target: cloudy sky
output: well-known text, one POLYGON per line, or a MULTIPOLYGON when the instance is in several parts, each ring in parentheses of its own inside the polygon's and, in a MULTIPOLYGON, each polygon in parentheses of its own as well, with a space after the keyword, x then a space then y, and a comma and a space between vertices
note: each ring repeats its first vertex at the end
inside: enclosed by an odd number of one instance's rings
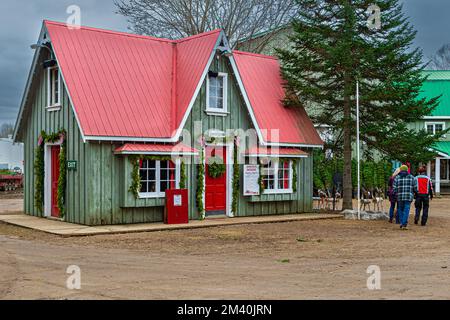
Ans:
MULTIPOLYGON (((116 14, 113 0, 1 0, 0 7, 0 125, 5 122, 15 122, 29 69, 31 64, 33 52, 29 46, 37 40, 43 19, 66 21, 67 17, 66 9, 69 5, 76 4, 81 8, 81 21, 83 25, 123 31, 127 31, 127 23, 125 18, 116 14)), ((450 11, 450 0, 404 0, 406 13, 417 30, 416 46, 421 47, 426 56, 430 56, 441 46, 446 43, 450 43, 450 19, 447 18, 450 11)))

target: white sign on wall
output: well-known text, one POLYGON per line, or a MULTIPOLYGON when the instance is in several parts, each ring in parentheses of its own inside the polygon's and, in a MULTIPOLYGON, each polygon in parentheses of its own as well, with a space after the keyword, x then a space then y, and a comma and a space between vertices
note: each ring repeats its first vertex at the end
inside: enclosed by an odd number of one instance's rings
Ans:
POLYGON ((243 193, 244 191, 244 196, 251 196, 258 195, 260 194, 259 177, 259 165, 244 165, 244 186, 243 193))

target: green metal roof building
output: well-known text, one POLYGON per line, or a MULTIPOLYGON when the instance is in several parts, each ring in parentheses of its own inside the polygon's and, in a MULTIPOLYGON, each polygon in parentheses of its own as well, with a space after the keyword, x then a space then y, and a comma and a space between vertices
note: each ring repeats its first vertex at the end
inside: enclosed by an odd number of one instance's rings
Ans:
MULTIPOLYGON (((428 77, 423 86, 420 97, 431 98, 442 95, 439 104, 430 116, 424 117, 424 119, 417 121, 412 125, 418 130, 424 128, 430 132, 435 133, 441 130, 444 130, 450 127, 450 70, 438 70, 434 71, 426 71, 424 72, 428 77)), ((447 134, 444 138, 432 147, 437 153, 436 159, 428 163, 428 175, 432 177, 435 185, 435 191, 438 195, 442 192, 450 191, 450 134, 447 134)))

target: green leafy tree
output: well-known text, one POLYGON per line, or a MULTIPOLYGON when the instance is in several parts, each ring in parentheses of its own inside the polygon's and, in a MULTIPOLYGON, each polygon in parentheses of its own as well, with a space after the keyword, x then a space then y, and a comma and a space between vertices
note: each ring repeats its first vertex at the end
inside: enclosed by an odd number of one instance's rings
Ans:
POLYGON ((356 103, 355 94, 357 80, 360 85, 360 112, 361 138, 368 149, 377 151, 390 158, 413 163, 430 160, 434 155, 428 148, 445 133, 432 136, 423 131, 415 131, 408 128, 408 124, 430 114, 437 105, 439 98, 423 99, 418 96, 425 79, 422 75, 422 51, 412 48, 412 43, 416 33, 402 12, 402 6, 398 0, 296 0, 300 9, 297 17, 293 24, 292 48, 278 50, 282 65, 282 72, 286 82, 287 93, 285 103, 287 107, 307 107, 315 123, 327 124, 339 131, 343 147, 344 168, 343 172, 344 194, 343 209, 352 208, 352 144, 355 140, 355 131, 356 103), (377 29, 369 28, 368 23, 371 12, 367 12, 369 6, 374 3, 381 9, 381 27, 377 29))

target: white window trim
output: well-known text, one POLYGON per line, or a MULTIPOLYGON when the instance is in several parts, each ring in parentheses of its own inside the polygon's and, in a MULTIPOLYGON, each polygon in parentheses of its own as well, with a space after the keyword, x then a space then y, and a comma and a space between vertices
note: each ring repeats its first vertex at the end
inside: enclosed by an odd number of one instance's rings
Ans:
POLYGON ((47 111, 59 111, 61 108, 61 74, 59 69, 57 65, 53 67, 47 68, 47 94, 47 111), (56 69, 58 69, 58 100, 56 103, 52 104, 53 97, 52 94, 53 93, 52 89, 51 76, 51 72, 56 69))
POLYGON ((263 195, 264 194, 289 194, 293 193, 293 189, 292 186, 293 182, 293 178, 292 161, 289 161, 289 188, 287 189, 278 189, 278 171, 280 159, 269 159, 270 162, 271 160, 274 164, 274 173, 275 171, 274 178, 274 184, 275 188, 273 189, 264 189, 263 195))
POLYGON ((206 113, 212 115, 217 115, 224 116, 228 115, 227 101, 228 97, 228 75, 227 73, 219 72, 217 77, 221 77, 224 78, 223 83, 223 109, 214 108, 210 108, 209 103, 210 99, 209 92, 210 77, 208 73, 206 80, 206 113))
POLYGON ((60 146, 62 145, 58 142, 54 143, 45 143, 44 150, 44 217, 51 217, 51 201, 52 193, 51 180, 52 176, 51 175, 52 163, 51 147, 56 146, 60 146))
MULTIPOLYGON (((234 175, 234 142, 227 143, 223 143, 210 144, 206 142, 206 146, 219 146, 226 147, 226 161, 227 165, 226 172, 227 179, 226 180, 226 213, 227 217, 234 217, 234 213, 232 211, 232 179, 234 175)), ((206 216, 206 188, 207 190, 206 181, 206 175, 203 175, 203 182, 204 186, 202 197, 202 204, 205 216, 206 216)), ((202 148, 201 153, 202 151, 203 157, 203 165, 206 166, 206 157, 205 152, 206 148, 202 148)))
MULTIPOLYGON (((160 179, 160 171, 161 173, 160 166, 160 160, 156 160, 156 187, 158 191, 156 192, 139 192, 139 195, 138 193, 140 199, 159 198, 164 198, 165 196, 165 192, 159 192, 161 180, 160 179)), ((181 164, 180 159, 177 159, 175 163, 175 185, 176 189, 179 189, 180 179, 180 168, 181 164)))
POLYGON ((450 180, 450 161, 447 161, 450 160, 450 159, 442 158, 439 160, 441 161, 441 165, 440 168, 442 172, 443 167, 443 163, 445 163, 447 174, 445 179, 442 179, 441 177, 440 181, 444 183, 448 183, 450 180), (446 160, 445 162, 442 161, 446 160))
MULTIPOLYGON (((444 122, 438 122, 432 121, 434 122, 425 122, 425 129, 428 133, 428 128, 426 128, 430 125, 434 126, 433 127, 433 135, 437 134, 436 133, 436 125, 442 125, 444 131, 445 129, 446 131, 446 123, 444 122)), ((445 138, 445 135, 444 136, 445 138)))

